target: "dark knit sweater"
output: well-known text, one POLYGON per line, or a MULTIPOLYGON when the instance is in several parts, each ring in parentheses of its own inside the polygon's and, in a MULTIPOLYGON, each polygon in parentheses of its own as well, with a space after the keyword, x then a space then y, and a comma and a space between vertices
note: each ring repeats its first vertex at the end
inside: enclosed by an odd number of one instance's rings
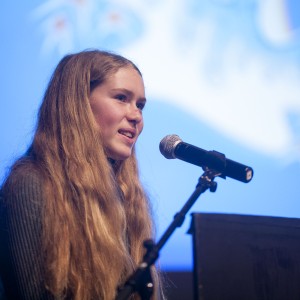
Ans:
POLYGON ((0 264, 0 270, 4 288, 7 299, 53 299, 46 290, 44 283, 44 275, 41 254, 41 241, 43 197, 40 180, 38 174, 19 175, 14 182, 13 189, 10 191, 4 188, 1 192, 0 211, 0 264))

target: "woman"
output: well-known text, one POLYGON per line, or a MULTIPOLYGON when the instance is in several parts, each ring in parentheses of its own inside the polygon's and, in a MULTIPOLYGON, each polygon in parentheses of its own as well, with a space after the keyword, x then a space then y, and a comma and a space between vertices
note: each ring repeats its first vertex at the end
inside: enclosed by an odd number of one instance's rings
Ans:
MULTIPOLYGON (((137 264, 141 261, 144 253, 143 241, 152 237, 152 225, 147 197, 140 183, 134 146, 143 128, 143 120, 142 111, 146 102, 143 80, 140 71, 132 62, 122 57, 111 53, 94 50, 66 56, 60 62, 54 72, 44 96, 39 113, 37 127, 32 144, 26 154, 15 163, 3 187, 2 216, 2 257, 3 281, 9 299, 114 299, 117 289, 135 269, 137 264)), ((157 291, 158 279, 156 271, 153 267, 152 275, 157 291)))

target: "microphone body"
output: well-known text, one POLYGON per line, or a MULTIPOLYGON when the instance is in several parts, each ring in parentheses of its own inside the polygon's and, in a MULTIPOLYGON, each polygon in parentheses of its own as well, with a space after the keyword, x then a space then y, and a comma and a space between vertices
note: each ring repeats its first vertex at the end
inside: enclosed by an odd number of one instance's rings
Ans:
POLYGON ((253 169, 250 167, 237 162, 226 158, 224 154, 216 151, 208 151, 189 144, 182 141, 179 136, 175 135, 168 135, 162 139, 159 146, 161 154, 168 159, 172 159, 176 158, 195 165, 199 166, 203 168, 207 167, 220 173, 220 177, 226 178, 226 176, 242 182, 247 183, 252 180, 253 174, 253 169))

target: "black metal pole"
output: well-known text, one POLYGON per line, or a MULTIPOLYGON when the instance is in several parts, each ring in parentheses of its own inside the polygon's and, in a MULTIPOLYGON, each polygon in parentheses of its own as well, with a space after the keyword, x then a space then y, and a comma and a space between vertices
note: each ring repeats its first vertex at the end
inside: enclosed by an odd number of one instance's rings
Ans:
POLYGON ((125 300, 129 298, 132 293, 139 292, 143 300, 150 299, 153 288, 151 277, 150 267, 154 264, 159 255, 160 250, 165 244, 176 228, 181 226, 183 223, 187 213, 198 198, 198 197, 208 189, 212 192, 216 190, 217 184, 213 179, 220 174, 214 171, 215 170, 206 169, 202 176, 200 177, 197 185, 194 191, 180 211, 176 213, 173 220, 165 232, 156 244, 151 240, 145 241, 144 245, 147 250, 142 262, 139 265, 137 269, 129 278, 125 283, 124 286, 119 289, 116 300, 125 300))

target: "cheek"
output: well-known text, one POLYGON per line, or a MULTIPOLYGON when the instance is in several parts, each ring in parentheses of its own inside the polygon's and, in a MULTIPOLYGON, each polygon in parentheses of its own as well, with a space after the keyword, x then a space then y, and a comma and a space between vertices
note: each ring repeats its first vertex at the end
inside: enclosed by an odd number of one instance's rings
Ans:
POLYGON ((143 130, 144 126, 144 122, 142 120, 138 125, 139 135, 143 130))
POLYGON ((92 110, 94 118, 94 120, 96 124, 97 129, 100 130, 98 129, 102 128, 103 122, 103 117, 106 117, 102 115, 102 114, 95 110, 92 110))
POLYGON ((106 135, 107 134, 111 132, 115 126, 115 122, 116 123, 114 119, 110 117, 106 114, 99 114, 96 119, 96 120, 99 130, 101 130, 102 134, 106 135))
POLYGON ((92 104, 91 107, 95 122, 96 122, 98 128, 100 128, 103 130, 112 124, 113 124, 113 120, 111 110, 108 106, 108 108, 103 106, 96 103, 97 104, 92 104))

